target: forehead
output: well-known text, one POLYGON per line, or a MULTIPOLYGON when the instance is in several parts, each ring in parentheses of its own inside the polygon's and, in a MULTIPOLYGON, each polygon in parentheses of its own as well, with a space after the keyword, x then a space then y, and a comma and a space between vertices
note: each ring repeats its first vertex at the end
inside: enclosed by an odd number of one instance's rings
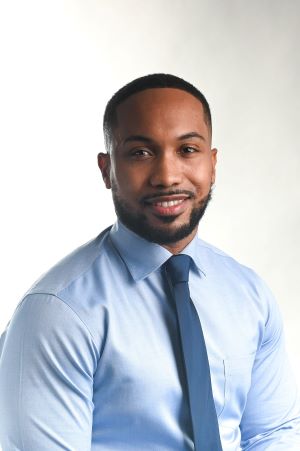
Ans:
POLYGON ((160 131, 165 133, 174 131, 180 133, 185 133, 193 131, 200 131, 208 136, 209 134, 207 123, 205 121, 204 112, 202 104, 198 99, 188 92, 179 89, 171 88, 154 88, 142 91, 132 95, 118 106, 116 113, 116 126, 115 131, 117 135, 121 135, 135 133, 157 133, 160 131))

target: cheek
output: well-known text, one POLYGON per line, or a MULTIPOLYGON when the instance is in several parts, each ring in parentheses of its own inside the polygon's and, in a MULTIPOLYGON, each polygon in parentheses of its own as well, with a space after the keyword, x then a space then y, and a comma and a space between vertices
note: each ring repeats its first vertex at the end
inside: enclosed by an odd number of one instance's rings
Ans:
POLYGON ((201 166, 193 170, 189 177, 192 182, 197 188, 198 190, 202 191, 206 191, 208 186, 209 187, 210 187, 212 182, 213 173, 213 169, 211 165, 206 165, 208 166, 201 166))
POLYGON ((133 166, 116 165, 113 172, 113 176, 114 182, 116 187, 124 193, 137 193, 145 186, 146 180, 146 176, 145 172, 141 169, 136 168, 133 166))

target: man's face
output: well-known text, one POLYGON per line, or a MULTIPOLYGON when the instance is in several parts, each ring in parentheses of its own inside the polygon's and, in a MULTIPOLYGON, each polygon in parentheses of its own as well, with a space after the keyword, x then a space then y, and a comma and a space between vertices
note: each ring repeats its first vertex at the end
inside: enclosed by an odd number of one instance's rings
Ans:
POLYGON ((99 154, 99 165, 107 188, 111 188, 116 211, 119 218, 127 227, 147 239, 169 247, 176 242, 183 249, 196 233, 198 223, 204 212, 210 197, 211 187, 215 178, 216 149, 211 149, 211 140, 210 131, 204 119, 203 108, 199 100, 187 92, 171 88, 157 88, 143 91, 133 95, 123 102, 117 109, 117 122, 113 135, 113 147, 111 155, 99 154))

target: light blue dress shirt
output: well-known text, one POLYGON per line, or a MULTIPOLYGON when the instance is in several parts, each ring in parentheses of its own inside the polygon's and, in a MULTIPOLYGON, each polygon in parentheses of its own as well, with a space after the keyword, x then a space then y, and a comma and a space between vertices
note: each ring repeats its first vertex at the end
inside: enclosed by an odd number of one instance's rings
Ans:
MULTIPOLYGON (((182 363, 180 359, 178 331, 175 314, 168 286, 162 274, 161 266, 171 255, 165 248, 142 239, 117 222, 112 229, 107 229, 94 240, 78 249, 55 266, 30 289, 18 306, 8 327, 1 337, 0 352, 0 441, 4 451, 192 451, 193 447, 188 406, 182 387, 182 363)), ((190 276, 190 292, 201 320, 207 347, 211 371, 213 391, 224 451, 250 450, 255 451, 275 451, 300 450, 300 418, 296 387, 290 371, 284 346, 281 317, 272 294, 254 272, 212 246, 196 237, 182 252, 191 256, 194 261, 190 276)))

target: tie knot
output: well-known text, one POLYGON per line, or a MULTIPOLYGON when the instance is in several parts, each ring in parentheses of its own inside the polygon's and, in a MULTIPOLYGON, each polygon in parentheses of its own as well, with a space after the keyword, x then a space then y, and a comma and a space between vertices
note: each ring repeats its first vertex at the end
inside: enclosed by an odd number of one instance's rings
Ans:
POLYGON ((187 255, 183 254, 173 255, 173 256, 169 258, 165 264, 167 272, 170 278, 173 286, 177 283, 184 282, 188 282, 189 278, 189 272, 191 261, 191 257, 187 255))

